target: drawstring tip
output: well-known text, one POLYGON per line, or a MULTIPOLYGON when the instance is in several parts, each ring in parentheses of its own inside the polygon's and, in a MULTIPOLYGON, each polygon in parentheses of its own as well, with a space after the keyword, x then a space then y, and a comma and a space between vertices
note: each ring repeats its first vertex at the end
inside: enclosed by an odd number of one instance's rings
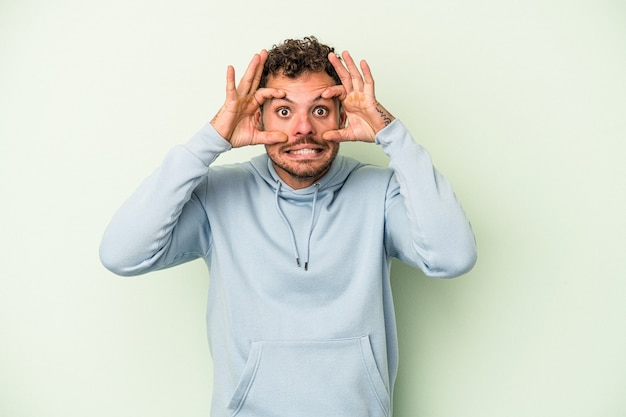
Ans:
POLYGON ((296 258, 296 264, 299 268, 301 266, 300 261, 300 259, 298 258, 296 258))
POLYGON ((308 262, 305 262, 304 266, 304 270, 307 271, 308 271, 308 262))

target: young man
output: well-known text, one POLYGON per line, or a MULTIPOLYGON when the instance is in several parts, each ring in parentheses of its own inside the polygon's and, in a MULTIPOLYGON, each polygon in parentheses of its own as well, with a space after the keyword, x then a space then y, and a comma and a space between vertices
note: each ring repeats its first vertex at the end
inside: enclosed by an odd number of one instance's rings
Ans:
POLYGON ((406 128, 375 100, 373 77, 365 60, 358 67, 346 51, 342 62, 332 49, 313 38, 291 40, 255 55, 238 86, 232 66, 227 69, 226 101, 213 120, 186 143, 171 150, 158 170, 151 175, 116 213, 103 238, 100 257, 105 266, 119 275, 135 275, 168 267, 201 257, 207 262, 211 277, 207 311, 207 327, 215 371, 212 416, 269 417, 373 417, 390 416, 398 355, 389 271, 392 256, 437 277, 452 277, 467 272, 475 263, 476 251, 472 230, 447 180, 434 169, 428 153, 412 139, 406 128), (339 142, 356 140, 377 143, 390 158, 390 167, 381 169, 338 154, 339 142), (215 159, 228 149, 263 143, 267 153, 243 163, 226 166, 210 166, 215 159))

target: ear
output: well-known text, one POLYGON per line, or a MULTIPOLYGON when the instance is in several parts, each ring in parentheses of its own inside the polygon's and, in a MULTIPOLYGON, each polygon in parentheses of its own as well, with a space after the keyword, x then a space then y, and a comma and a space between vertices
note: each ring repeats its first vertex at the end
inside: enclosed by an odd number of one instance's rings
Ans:
POLYGON ((338 124, 339 128, 344 128, 346 127, 347 119, 347 113, 342 109, 339 113, 339 117, 338 124))
POLYGON ((260 109, 257 109, 254 115, 254 120, 256 129, 260 131, 264 130, 263 118, 262 109, 258 108, 260 109))

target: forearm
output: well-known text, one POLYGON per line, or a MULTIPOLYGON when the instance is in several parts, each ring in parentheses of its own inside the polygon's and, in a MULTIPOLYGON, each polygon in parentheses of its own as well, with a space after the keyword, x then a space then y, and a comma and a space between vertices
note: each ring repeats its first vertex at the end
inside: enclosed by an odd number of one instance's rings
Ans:
POLYGON ((433 166, 430 156, 427 151, 413 140, 409 133, 399 121, 395 121, 377 135, 377 141, 390 158, 390 168, 394 171, 402 202, 409 224, 409 241, 400 249, 409 262, 421 268, 428 275, 442 277, 456 276, 468 271, 474 265, 476 258, 476 248, 474 236, 469 222, 449 183, 433 166))
POLYGON ((172 250, 172 246, 181 239, 176 239, 175 232, 178 227, 178 233, 198 233, 191 227, 185 227, 186 223, 197 222, 203 209, 202 203, 197 196, 192 195, 206 174, 211 163, 223 152, 231 148, 228 142, 224 141, 210 125, 206 125, 184 145, 176 146, 166 156, 161 166, 141 184, 116 213, 105 231, 100 248, 100 257, 103 264, 112 271, 121 275, 135 275, 164 267, 168 263, 180 262, 184 260, 176 252, 189 252, 191 257, 194 251, 202 250, 197 239, 190 240, 192 246, 172 250))

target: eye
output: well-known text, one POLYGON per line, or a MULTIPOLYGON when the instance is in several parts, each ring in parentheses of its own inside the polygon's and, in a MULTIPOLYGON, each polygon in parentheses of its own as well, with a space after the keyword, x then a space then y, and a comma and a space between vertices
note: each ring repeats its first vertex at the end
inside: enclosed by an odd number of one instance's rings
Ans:
POLYGON ((320 106, 321 107, 315 107, 313 111, 313 113, 315 116, 322 117, 327 116, 329 112, 328 108, 320 106))
POLYGON ((285 107, 281 107, 277 109, 276 112, 280 117, 287 117, 289 116, 291 112, 289 108, 285 107))

